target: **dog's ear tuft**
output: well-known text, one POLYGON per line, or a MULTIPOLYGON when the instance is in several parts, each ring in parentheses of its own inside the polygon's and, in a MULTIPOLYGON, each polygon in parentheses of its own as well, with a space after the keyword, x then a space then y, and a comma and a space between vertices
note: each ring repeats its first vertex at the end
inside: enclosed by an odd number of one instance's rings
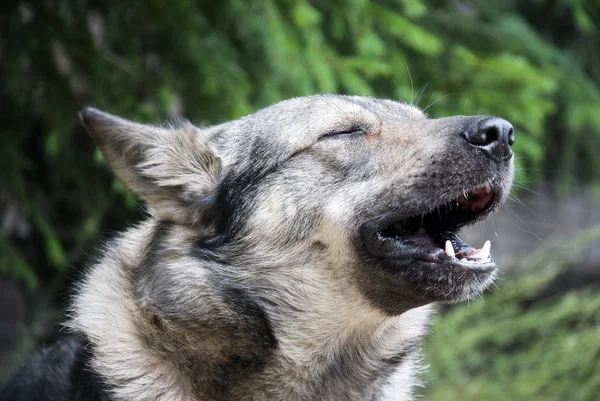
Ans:
POLYGON ((127 186, 153 209, 159 219, 180 224, 204 225, 211 224, 216 214, 214 202, 221 174, 221 161, 211 145, 203 130, 188 123, 178 128, 165 128, 135 123, 93 108, 86 108, 79 114, 84 125, 94 139, 114 172, 127 186))

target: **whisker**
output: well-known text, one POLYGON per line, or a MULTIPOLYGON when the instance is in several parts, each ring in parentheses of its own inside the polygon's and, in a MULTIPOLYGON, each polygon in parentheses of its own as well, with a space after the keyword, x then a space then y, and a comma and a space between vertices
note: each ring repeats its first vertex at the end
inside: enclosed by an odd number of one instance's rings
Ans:
POLYGON ((443 99, 452 95, 457 94, 455 91, 454 93, 450 93, 439 98, 432 103, 430 104, 422 110, 424 112, 429 108, 435 104, 436 103, 443 99))
POLYGON ((542 238, 538 235, 541 233, 538 233, 534 232, 524 220, 515 212, 507 205, 503 205, 506 209, 512 216, 516 218, 527 227, 525 229, 513 222, 513 225, 517 228, 526 233, 534 235, 539 241, 542 241, 542 238))
POLYGON ((522 201, 515 195, 509 195, 509 199, 510 199, 527 210, 531 215, 532 216, 542 221, 547 221, 546 217, 543 216, 537 213, 530 207, 522 201))
POLYGON ((550 199, 540 193, 537 192, 525 186, 517 184, 518 183, 513 183, 513 186, 524 190, 539 196, 548 201, 550 201, 550 199))
POLYGON ((421 97, 429 84, 433 81, 433 78, 427 82, 423 87, 419 93, 416 102, 415 102, 418 107, 419 102, 421 98, 421 97))

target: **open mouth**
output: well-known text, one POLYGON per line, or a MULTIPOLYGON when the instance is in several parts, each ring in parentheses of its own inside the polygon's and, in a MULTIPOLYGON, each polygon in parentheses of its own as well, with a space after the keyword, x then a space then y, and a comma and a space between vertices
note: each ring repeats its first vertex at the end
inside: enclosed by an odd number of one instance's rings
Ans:
POLYGON ((491 242, 486 240, 481 248, 474 248, 462 240, 458 234, 460 228, 480 220, 490 212, 495 202, 495 193, 490 185, 482 185, 460 195, 456 198, 429 211, 406 217, 397 218, 391 217, 378 221, 376 229, 370 231, 371 240, 366 242, 367 249, 376 256, 382 256, 389 259, 403 259, 418 260, 434 263, 441 263, 467 269, 484 271, 493 270, 495 266, 490 254, 491 242))

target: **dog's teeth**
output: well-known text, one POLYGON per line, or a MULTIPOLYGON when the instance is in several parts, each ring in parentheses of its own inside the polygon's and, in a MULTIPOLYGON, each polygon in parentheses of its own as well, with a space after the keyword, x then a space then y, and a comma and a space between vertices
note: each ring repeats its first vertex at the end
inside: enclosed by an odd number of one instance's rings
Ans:
POLYGON ((447 240, 445 243, 445 253, 450 256, 454 258, 455 256, 455 252, 452 244, 450 240, 447 240))
POLYGON ((488 239, 484 244, 480 252, 482 260, 483 259, 487 259, 490 257, 491 249, 491 243, 488 239))
POLYGON ((470 258, 479 259, 490 259, 491 243, 488 239, 484 244, 482 248, 475 253, 469 256, 470 258))

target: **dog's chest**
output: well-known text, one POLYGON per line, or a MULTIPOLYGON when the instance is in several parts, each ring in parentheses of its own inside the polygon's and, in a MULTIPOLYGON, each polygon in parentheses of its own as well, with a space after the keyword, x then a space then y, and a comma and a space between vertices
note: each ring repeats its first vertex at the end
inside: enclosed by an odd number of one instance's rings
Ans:
POLYGON ((398 332, 396 337, 388 342, 380 341, 371 343, 359 342, 348 342, 341 345, 338 350, 323 354, 294 359, 280 349, 272 356, 264 371, 257 374, 243 385, 233 391, 237 394, 231 399, 250 400, 273 400, 298 401, 302 400, 329 401, 361 401, 365 400, 378 401, 412 401, 412 389, 418 384, 420 337, 412 337, 406 332, 406 338, 398 332))
POLYGON ((257 387, 262 387, 262 391, 252 385, 242 392, 240 400, 271 400, 275 399, 289 401, 311 400, 320 401, 407 401, 412 400, 412 389, 418 383, 417 350, 416 346, 409 349, 399 352, 397 356, 387 360, 357 360, 358 354, 349 354, 335 358, 327 364, 318 368, 319 373, 299 369, 283 373, 283 369, 277 373, 271 372, 262 378, 263 382, 257 387), (257 397, 257 391, 262 394, 257 397))
POLYGON ((366 338, 354 335, 340 336, 335 342, 331 340, 329 348, 302 353, 307 348, 295 349, 283 340, 274 356, 274 363, 270 363, 265 373, 266 383, 268 387, 266 399, 276 399, 294 401, 298 400, 349 401, 358 400, 387 401, 412 401, 413 388, 419 384, 419 368, 421 339, 427 330, 430 317, 431 308, 427 306, 408 311, 366 338))

